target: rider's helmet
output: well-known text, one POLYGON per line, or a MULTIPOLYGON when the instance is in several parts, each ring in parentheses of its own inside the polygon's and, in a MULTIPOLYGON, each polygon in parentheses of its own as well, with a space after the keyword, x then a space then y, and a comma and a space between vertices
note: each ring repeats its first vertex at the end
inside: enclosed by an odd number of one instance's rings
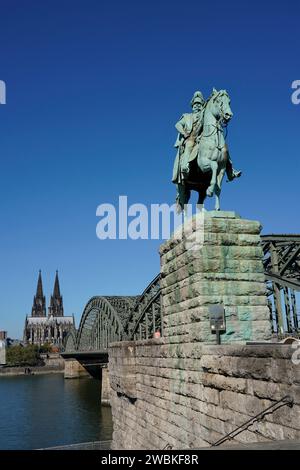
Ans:
POLYGON ((199 103, 203 105, 205 101, 203 96, 201 92, 202 91, 196 91, 194 94, 190 104, 192 108, 195 103, 199 103))

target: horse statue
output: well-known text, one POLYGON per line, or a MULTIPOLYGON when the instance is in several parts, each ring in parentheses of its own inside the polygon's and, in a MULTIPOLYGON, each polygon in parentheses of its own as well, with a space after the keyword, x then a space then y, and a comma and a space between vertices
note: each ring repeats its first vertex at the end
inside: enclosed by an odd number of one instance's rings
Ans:
MULTIPOLYGON (((241 175, 241 171, 234 170, 232 164, 229 154, 228 148, 225 141, 224 131, 233 115, 230 106, 230 99, 228 93, 224 90, 213 90, 212 94, 203 106, 202 114, 199 118, 199 107, 196 111, 198 112, 198 119, 193 118, 197 125, 191 125, 190 132, 185 132, 185 129, 177 125, 175 126, 184 133, 181 139, 177 156, 175 162, 172 181, 177 184, 177 195, 176 200, 179 213, 190 200, 191 190, 198 191, 198 204, 202 205, 207 196, 209 197, 216 196, 215 210, 220 210, 220 198, 222 182, 226 172, 229 182, 241 175), (186 149, 189 149, 187 165, 186 149)), ((200 92, 196 92, 193 98, 196 102, 198 97, 200 92)), ((193 116, 196 114, 191 114, 183 116, 193 116)), ((191 104, 194 104, 193 99, 191 104)))

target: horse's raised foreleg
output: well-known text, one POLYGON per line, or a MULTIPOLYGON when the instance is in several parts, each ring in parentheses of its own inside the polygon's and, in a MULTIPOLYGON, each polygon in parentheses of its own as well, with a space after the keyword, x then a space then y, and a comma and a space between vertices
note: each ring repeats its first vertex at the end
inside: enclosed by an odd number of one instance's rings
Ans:
POLYGON ((226 169, 227 168, 222 168, 219 172, 217 176, 217 183, 215 187, 216 202, 215 203, 215 210, 219 211, 220 209, 220 198, 222 183, 226 169))

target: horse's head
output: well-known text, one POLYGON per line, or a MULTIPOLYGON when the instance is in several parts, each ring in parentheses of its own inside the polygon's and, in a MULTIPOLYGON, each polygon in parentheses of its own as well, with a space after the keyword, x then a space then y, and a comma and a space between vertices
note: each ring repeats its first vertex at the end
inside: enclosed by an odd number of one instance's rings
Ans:
POLYGON ((233 115, 230 106, 230 98, 226 90, 219 90, 213 89, 212 95, 211 95, 208 101, 210 106, 210 110, 217 120, 221 120, 225 123, 228 123, 231 119, 233 115))

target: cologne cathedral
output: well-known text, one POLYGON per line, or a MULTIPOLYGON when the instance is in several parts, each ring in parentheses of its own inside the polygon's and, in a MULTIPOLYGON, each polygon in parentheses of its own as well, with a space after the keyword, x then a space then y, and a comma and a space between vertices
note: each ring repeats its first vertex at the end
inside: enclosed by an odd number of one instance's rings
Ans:
POLYGON ((72 328, 75 327, 74 316, 64 316, 63 299, 60 292, 59 280, 57 270, 56 274, 53 293, 50 300, 50 305, 48 309, 48 316, 46 313, 46 301, 43 290, 41 271, 39 273, 36 294, 34 297, 31 315, 26 316, 24 332, 24 342, 28 344, 34 344, 41 345, 47 343, 54 345, 60 348, 63 347, 65 337, 72 328))

